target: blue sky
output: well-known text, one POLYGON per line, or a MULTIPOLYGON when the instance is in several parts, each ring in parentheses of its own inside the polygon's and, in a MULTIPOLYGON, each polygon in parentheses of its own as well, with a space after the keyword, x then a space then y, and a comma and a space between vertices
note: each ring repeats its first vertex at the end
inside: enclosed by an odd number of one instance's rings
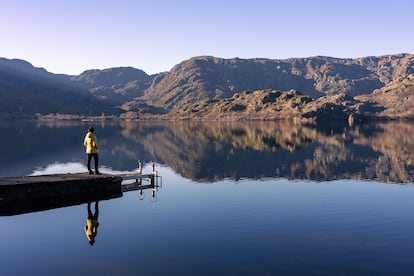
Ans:
POLYGON ((110 1, 94 0, 0 0, 0 57, 25 59, 38 67, 42 67, 54 73, 79 74, 85 70, 124 66, 130 66, 141 69, 150 74, 167 71, 180 62, 194 56, 209 55, 225 58, 254 58, 259 57, 277 59, 321 55, 345 58, 402 53, 414 53, 414 29, 412 19, 414 12, 414 1, 410 0, 350 0, 344 1, 324 0, 288 0, 284 1, 270 0, 192 0, 116 0, 110 1))

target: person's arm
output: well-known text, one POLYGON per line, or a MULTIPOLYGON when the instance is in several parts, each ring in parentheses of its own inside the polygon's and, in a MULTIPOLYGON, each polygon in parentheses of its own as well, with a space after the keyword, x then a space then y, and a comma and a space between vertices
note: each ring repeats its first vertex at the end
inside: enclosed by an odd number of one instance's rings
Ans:
POLYGON ((94 140, 94 149, 95 147, 98 151, 98 145, 96 137, 94 140))

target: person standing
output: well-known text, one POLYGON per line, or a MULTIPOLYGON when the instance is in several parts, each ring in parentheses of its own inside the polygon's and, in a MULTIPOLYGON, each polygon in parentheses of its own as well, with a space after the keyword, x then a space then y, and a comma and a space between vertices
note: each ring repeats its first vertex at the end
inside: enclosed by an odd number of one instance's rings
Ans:
POLYGON ((89 174, 93 174, 94 173, 91 169, 91 163, 92 157, 94 160, 95 170, 95 174, 99 175, 100 173, 98 169, 98 160, 99 162, 98 153, 98 145, 96 136, 94 133, 94 129, 93 127, 89 127, 85 136, 84 141, 84 146, 86 147, 87 161, 87 166, 89 174))

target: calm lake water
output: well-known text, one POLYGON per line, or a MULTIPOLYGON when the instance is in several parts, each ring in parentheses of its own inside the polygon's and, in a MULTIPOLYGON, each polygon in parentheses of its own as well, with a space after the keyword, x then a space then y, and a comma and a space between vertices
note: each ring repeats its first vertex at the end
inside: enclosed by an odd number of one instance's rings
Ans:
MULTIPOLYGON (((115 174, 135 170, 139 159, 144 163, 143 172, 151 172, 152 162, 161 177, 159 189, 124 192, 122 197, 99 201, 98 230, 94 244, 90 245, 84 230, 88 214, 87 203, 35 212, 7 214, 0 208, 0 275, 411 275, 414 271, 414 219, 411 213, 414 207, 414 124, 394 123, 358 126, 315 127, 273 123, 138 123, 132 122, 78 123, 0 122, 0 177, 61 173, 86 172, 83 138, 88 125, 93 124, 100 146, 100 164, 102 172, 115 174)), ((94 201, 90 211, 95 212, 94 201)))

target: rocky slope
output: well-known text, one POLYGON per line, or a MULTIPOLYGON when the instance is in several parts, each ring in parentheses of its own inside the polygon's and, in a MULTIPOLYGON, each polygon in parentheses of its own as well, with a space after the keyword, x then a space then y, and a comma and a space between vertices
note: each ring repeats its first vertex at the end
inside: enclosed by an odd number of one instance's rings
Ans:
POLYGON ((283 60, 259 59, 224 59, 205 56, 192 58, 177 65, 168 72, 154 79, 142 97, 135 99, 134 101, 145 101, 150 104, 170 110, 177 110, 201 100, 224 98, 230 98, 236 93, 247 91, 269 89, 275 89, 283 91, 293 89, 314 97, 319 97, 327 95, 335 95, 341 93, 352 96, 370 93, 401 77, 414 73, 414 55, 405 54, 376 57, 368 57, 356 59, 342 59, 326 57, 295 58, 283 60))
POLYGON ((368 101, 375 103, 381 109, 375 114, 378 116, 390 118, 400 118, 404 119, 409 118, 411 119, 414 118, 414 74, 411 74, 407 76, 400 77, 390 82, 382 88, 374 90, 374 92, 370 94, 366 95, 362 95, 358 97, 359 100, 367 102, 368 101))
POLYGON ((213 117, 228 116, 232 112, 264 119, 296 116, 299 104, 294 101, 308 101, 307 96, 315 100, 321 97, 325 103, 342 99, 358 96, 355 102, 362 101, 369 102, 362 108, 376 106, 375 110, 368 109, 364 111, 375 111, 375 115, 404 118, 412 117, 411 110, 412 75, 414 74, 414 54, 397 54, 375 57, 368 57, 353 59, 344 59, 320 56, 305 58, 294 58, 281 60, 269 59, 225 59, 207 56, 195 57, 177 64, 170 71, 149 76, 141 70, 128 67, 111 68, 102 70, 88 70, 78 76, 56 75, 23 61, 0 59, 0 114, 26 115, 56 113, 90 115, 99 115, 103 113, 110 115, 119 114, 119 107, 124 113, 123 118, 139 118, 144 114, 148 117, 161 114, 168 114, 174 117, 205 114, 213 117), (271 109, 280 108, 279 104, 266 104, 249 97, 253 102, 245 102, 237 106, 229 101, 236 103, 247 95, 247 91, 263 91, 261 90, 300 91, 301 95, 290 100, 292 107, 283 106, 284 112, 271 109), (203 111, 188 113, 190 109, 196 110, 202 106, 210 107, 220 99, 227 103, 228 108, 217 106, 213 108, 219 113, 215 113, 203 111), (338 99, 329 96, 341 95, 338 99))
POLYGON ((282 120, 287 119, 299 121, 317 121, 319 122, 329 120, 342 121, 346 122, 350 121, 367 119, 375 107, 367 103, 356 100, 352 97, 342 94, 317 98, 301 94, 300 92, 293 90, 283 92, 269 89, 250 92, 236 93, 231 98, 219 99, 211 99, 202 101, 171 113, 164 116, 165 118, 176 119, 220 120, 282 120))

